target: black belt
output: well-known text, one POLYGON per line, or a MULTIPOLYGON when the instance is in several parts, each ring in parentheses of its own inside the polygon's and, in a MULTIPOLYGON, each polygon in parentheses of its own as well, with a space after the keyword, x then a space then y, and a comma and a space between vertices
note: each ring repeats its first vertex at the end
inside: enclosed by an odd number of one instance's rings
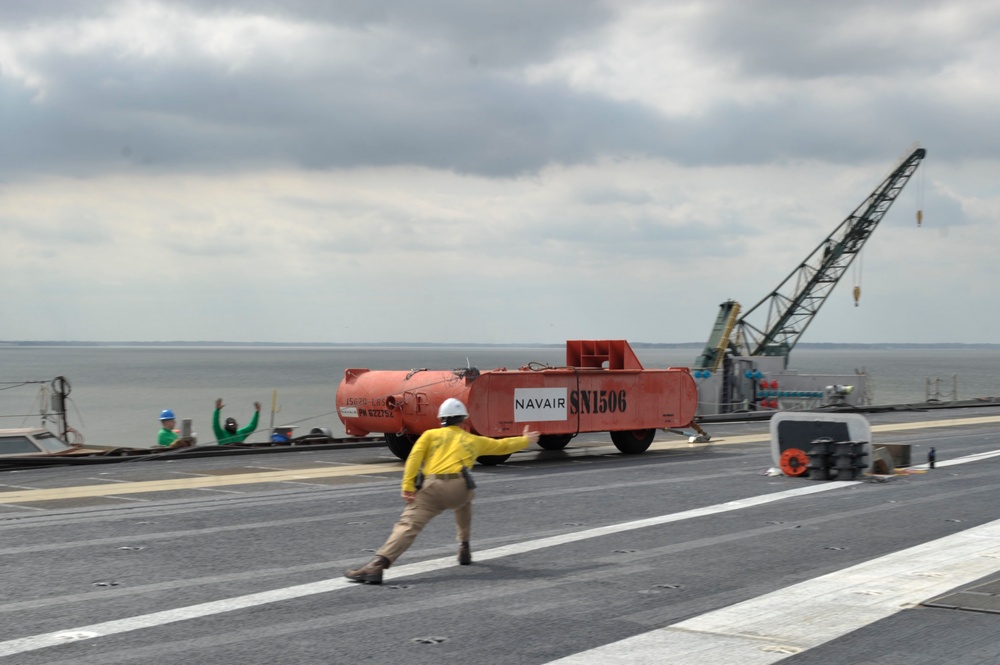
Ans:
POLYGON ((450 473, 448 474, 429 474, 426 478, 435 479, 446 480, 462 478, 462 473, 450 473))

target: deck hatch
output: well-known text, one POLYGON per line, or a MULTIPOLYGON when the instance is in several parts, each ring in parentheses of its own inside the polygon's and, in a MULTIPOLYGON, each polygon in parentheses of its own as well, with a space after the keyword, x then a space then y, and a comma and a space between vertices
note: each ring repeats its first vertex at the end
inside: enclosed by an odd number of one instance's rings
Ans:
POLYGON ((950 592, 927 601, 921 604, 928 607, 1000 614, 1000 577, 995 577, 990 580, 965 589, 950 592))

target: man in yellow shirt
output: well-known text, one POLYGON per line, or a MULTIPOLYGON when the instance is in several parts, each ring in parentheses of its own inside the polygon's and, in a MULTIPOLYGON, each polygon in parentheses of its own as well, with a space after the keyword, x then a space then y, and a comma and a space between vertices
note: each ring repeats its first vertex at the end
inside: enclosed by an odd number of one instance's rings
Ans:
POLYGON ((430 520, 445 510, 454 510, 460 546, 458 560, 461 565, 471 564, 470 533, 474 492, 467 482, 468 470, 479 456, 508 454, 520 450, 537 441, 540 434, 526 426, 522 436, 498 440, 469 433, 459 426, 469 416, 465 405, 454 397, 442 402, 438 412, 443 427, 424 432, 414 445, 406 461, 402 483, 402 497, 407 505, 388 539, 370 562, 359 568, 346 571, 345 576, 352 581, 381 585, 384 570, 405 552, 430 520), (422 472, 424 477, 423 486, 417 487, 417 475, 422 472))

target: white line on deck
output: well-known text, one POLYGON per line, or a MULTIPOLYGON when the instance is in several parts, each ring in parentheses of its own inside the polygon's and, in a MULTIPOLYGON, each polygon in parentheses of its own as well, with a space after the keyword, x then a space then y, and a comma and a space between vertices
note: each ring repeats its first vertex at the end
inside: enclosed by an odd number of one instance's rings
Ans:
POLYGON ((666 653, 672 665, 701 665, 705 663, 739 663, 743 665, 769 665, 832 640, 960 586, 1000 570, 1000 520, 996 521, 904 550, 653 631, 551 662, 550 665, 637 665, 662 663, 666 653))
MULTIPOLYGON (((766 665, 825 642, 1000 569, 1000 520, 992 523, 905 550, 648 633, 555 661, 561 665, 627 664, 660 663, 668 649, 673 665, 738 662, 747 665, 766 665), (780 636, 773 629, 783 626, 780 636)), ((60 644, 116 634, 342 589, 354 585, 345 579, 335 578, 296 586, 0 642, 0 657, 42 649, 60 644)), ((626 531, 716 514, 860 484, 856 482, 835 481, 701 508, 479 551, 476 560, 483 561, 626 531)), ((457 565, 453 556, 396 567, 389 574, 415 575, 444 569, 457 565)), ((949 466, 1000 455, 1000 450, 949 460, 949 466)))
MULTIPOLYGON (((902 551, 675 624, 551 662, 551 665, 600 665, 660 663, 664 653, 670 653, 671 665, 699 665, 706 662, 737 663, 744 665, 768 665, 831 640, 962 585, 1000 570, 1000 520, 902 551)), ((952 466, 1000 456, 1000 451, 988 451, 940 462, 936 466, 952 466)), ((928 468, 922 464, 911 469, 928 468)))
MULTIPOLYGON (((0 642, 0 657, 41 649, 69 642, 128 632, 177 622, 346 588, 355 585, 342 577, 325 580, 132 617, 77 627, 0 642)), ((477 552, 477 561, 484 561, 627 531, 758 506, 783 500, 853 486, 860 483, 833 481, 694 509, 690 510, 514 544, 477 552)), ((444 569, 457 565, 455 558, 451 556, 391 568, 388 575, 416 575, 444 569)))
POLYGON ((126 496, 118 496, 113 494, 109 494, 102 498, 109 498, 118 500, 138 502, 150 502, 150 499, 145 499, 136 497, 126 496))
MULTIPOLYGON (((988 452, 979 453, 963 457, 936 462, 936 467, 944 467, 979 461, 990 458, 1000 456, 1000 451, 986 451, 988 452)), ((929 469, 929 464, 922 464, 909 467, 912 469, 929 469)))

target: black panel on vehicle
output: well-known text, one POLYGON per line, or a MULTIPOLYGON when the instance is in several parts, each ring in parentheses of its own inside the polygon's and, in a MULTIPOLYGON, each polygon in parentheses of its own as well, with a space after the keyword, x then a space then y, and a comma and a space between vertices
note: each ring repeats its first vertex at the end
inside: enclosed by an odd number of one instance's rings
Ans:
POLYGON ((783 452, 792 448, 796 448, 808 453, 812 441, 819 438, 828 437, 835 442, 851 440, 847 423, 841 422, 819 421, 804 421, 789 420, 778 423, 778 440, 779 450, 783 452))

